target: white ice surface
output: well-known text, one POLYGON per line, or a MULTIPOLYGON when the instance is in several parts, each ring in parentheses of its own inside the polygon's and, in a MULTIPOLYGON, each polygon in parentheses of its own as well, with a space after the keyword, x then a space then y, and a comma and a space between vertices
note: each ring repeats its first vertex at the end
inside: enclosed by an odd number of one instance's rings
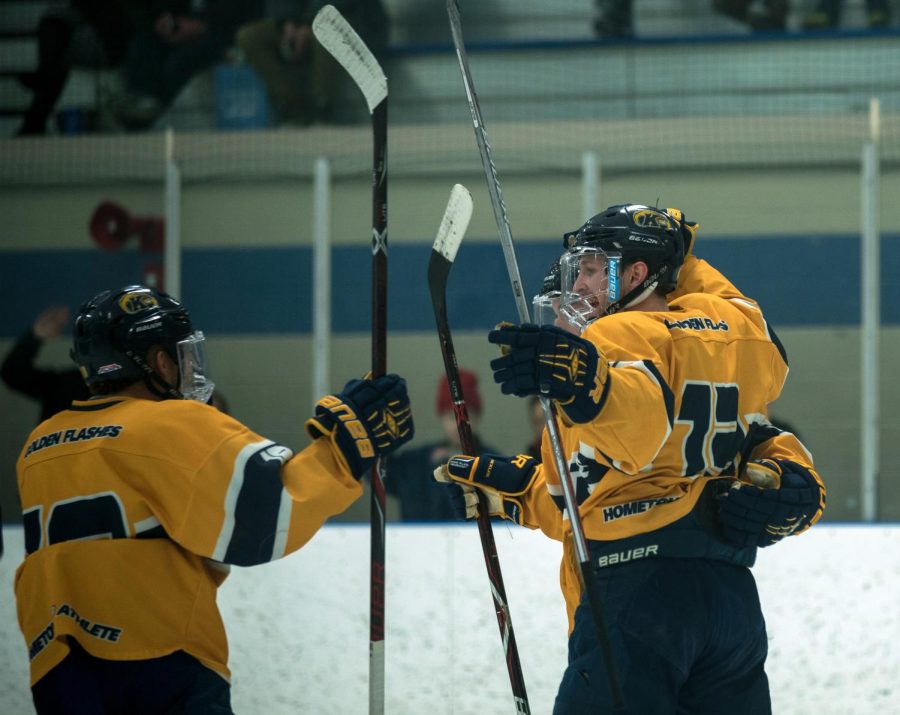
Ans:
MULTIPOLYGON (((821 526, 761 553, 755 570, 770 636, 769 674, 775 715, 900 715, 900 526, 821 526)), ((251 569, 236 569, 221 588, 219 600, 230 639, 234 709, 242 715, 361 714, 368 711, 368 526, 326 526, 304 549, 279 562, 251 569)), ((449 526, 390 526, 387 535, 386 710, 387 715, 515 713, 477 532, 473 524, 449 526)), ((566 658, 566 621, 558 583, 559 545, 537 533, 498 525, 495 534, 532 711, 537 715, 549 713, 566 658)), ((15 620, 13 575, 23 553, 21 529, 4 528, 6 551, 0 563, 0 714, 31 713, 25 646, 15 620)))

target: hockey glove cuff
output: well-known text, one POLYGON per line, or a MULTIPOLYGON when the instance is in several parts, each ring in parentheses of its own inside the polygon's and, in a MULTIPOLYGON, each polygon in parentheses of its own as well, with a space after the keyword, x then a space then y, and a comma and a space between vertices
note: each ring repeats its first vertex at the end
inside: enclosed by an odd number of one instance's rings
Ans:
POLYGON ((825 490, 815 472, 791 461, 762 459, 748 462, 742 480, 736 481, 719 499, 719 520, 723 537, 741 546, 771 546, 787 536, 800 533, 818 521, 825 507, 825 490))
POLYGON ((554 399, 572 422, 582 424, 592 421, 603 407, 609 387, 609 363, 591 342, 555 327, 525 324, 520 326, 504 326, 489 333, 489 341, 499 345, 506 354, 491 362, 495 382, 501 385, 501 392, 518 396, 543 395, 554 399))
MULTIPOLYGON (((450 459, 447 464, 441 465, 435 470, 435 479, 440 482, 451 481, 460 485, 464 493, 476 488, 486 496, 488 514, 510 520, 522 525, 524 521, 522 497, 527 493, 534 481, 538 462, 533 458, 522 454, 511 458, 487 454, 477 456, 458 455, 450 459)), ((476 515, 477 499, 474 504, 467 500, 466 512, 469 519, 476 515)))
POLYGON ((358 479, 371 469, 376 456, 390 454, 414 436, 414 427, 405 380, 394 373, 377 378, 349 381, 340 393, 323 397, 316 405, 313 417, 306 422, 306 430, 312 438, 328 437, 346 462, 351 473, 358 479))

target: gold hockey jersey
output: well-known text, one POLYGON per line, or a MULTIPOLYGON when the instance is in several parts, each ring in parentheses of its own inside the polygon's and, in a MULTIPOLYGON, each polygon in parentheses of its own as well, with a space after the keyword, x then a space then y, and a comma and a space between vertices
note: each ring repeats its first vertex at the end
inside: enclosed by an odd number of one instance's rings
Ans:
MULTIPOLYGON (((755 302, 745 297, 715 269, 693 256, 687 256, 676 292, 670 295, 669 312, 625 311, 596 320, 583 333, 610 362, 609 388, 599 416, 589 424, 573 425, 558 417, 562 447, 572 479, 586 539, 605 542, 641 535, 665 527, 690 513, 710 479, 735 477, 739 455, 753 447, 751 456, 787 459, 812 469, 812 458, 795 436, 775 430, 767 421, 768 407, 780 394, 788 369, 785 352, 755 302)), ((523 510, 525 524, 565 543, 561 579, 571 619, 580 594, 578 562, 572 552, 569 523, 550 445, 545 433, 537 484, 528 494, 523 510)))
POLYGON ((299 453, 265 439, 217 409, 189 400, 154 401, 117 396, 78 403, 39 425, 29 437, 16 464, 27 555, 17 571, 15 586, 19 624, 28 647, 33 685, 65 657, 71 638, 96 657, 118 660, 148 659, 183 650, 227 678, 227 642, 215 595, 231 564, 249 566, 277 559, 302 547, 329 517, 341 512, 363 492, 327 439, 319 439, 299 453))

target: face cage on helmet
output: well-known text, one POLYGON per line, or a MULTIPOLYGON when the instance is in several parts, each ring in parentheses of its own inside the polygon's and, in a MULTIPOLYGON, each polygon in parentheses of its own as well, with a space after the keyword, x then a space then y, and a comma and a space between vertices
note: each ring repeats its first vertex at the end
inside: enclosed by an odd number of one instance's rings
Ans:
POLYGON ((179 370, 178 390, 185 399, 189 399, 204 403, 208 402, 215 388, 215 383, 206 377, 206 365, 204 344, 206 340, 202 331, 194 331, 192 334, 176 343, 176 352, 179 370))
POLYGON ((533 306, 532 317, 533 322, 538 325, 552 325, 556 323, 559 313, 559 309, 561 298, 561 291, 550 291, 550 292, 537 295, 533 298, 532 305, 533 306))
POLYGON ((608 307, 620 298, 621 270, 621 255, 592 247, 576 247, 563 254, 560 261, 562 294, 560 313, 564 320, 579 332, 583 331, 590 323, 604 315, 608 307))

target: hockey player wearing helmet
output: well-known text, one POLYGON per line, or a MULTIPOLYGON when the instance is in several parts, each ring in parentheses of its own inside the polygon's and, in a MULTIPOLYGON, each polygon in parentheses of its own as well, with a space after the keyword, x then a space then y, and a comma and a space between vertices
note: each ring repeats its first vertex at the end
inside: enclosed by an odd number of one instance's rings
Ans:
MULTIPOLYGON (((504 394, 549 396, 557 411, 561 442, 600 591, 628 713, 763 714, 772 712, 764 664, 768 639, 751 570, 757 550, 811 527, 823 512, 825 491, 807 450, 793 435, 775 428, 766 417, 768 405, 779 396, 788 371, 785 352, 756 304, 691 251, 697 227, 675 210, 625 204, 611 207, 564 237, 566 250, 561 259, 560 310, 576 334, 550 325, 501 326, 488 335, 505 353, 490 364, 504 394)), ((564 542, 560 578, 570 619, 569 662, 556 697, 555 714, 612 712, 613 700, 589 605, 584 600, 559 476, 545 433, 540 461, 524 456, 458 455, 436 471, 436 478, 483 491, 491 512, 564 542)))
POLYGON ((305 427, 315 441, 298 453, 261 436, 205 402, 214 388, 206 373, 202 333, 195 330, 186 309, 170 296, 143 285, 101 293, 83 305, 74 328, 72 355, 94 397, 44 420, 30 435, 17 462, 17 478, 23 513, 26 556, 15 577, 18 619, 29 652, 33 698, 38 713, 111 712, 231 713, 225 630, 216 603, 216 592, 232 565, 251 566, 277 559, 301 548, 328 518, 343 511, 363 493, 359 480, 378 456, 392 452, 414 436, 405 380, 396 375, 349 381, 342 392, 321 398, 305 427))
POLYGON ((71 357, 78 366, 89 389, 96 394, 113 394, 137 382, 158 399, 184 398, 206 403, 213 393, 214 383, 205 376, 204 334, 200 331, 194 331, 188 314, 181 304, 166 294, 144 286, 130 286, 118 291, 109 291, 99 294, 82 307, 75 324, 71 357))

